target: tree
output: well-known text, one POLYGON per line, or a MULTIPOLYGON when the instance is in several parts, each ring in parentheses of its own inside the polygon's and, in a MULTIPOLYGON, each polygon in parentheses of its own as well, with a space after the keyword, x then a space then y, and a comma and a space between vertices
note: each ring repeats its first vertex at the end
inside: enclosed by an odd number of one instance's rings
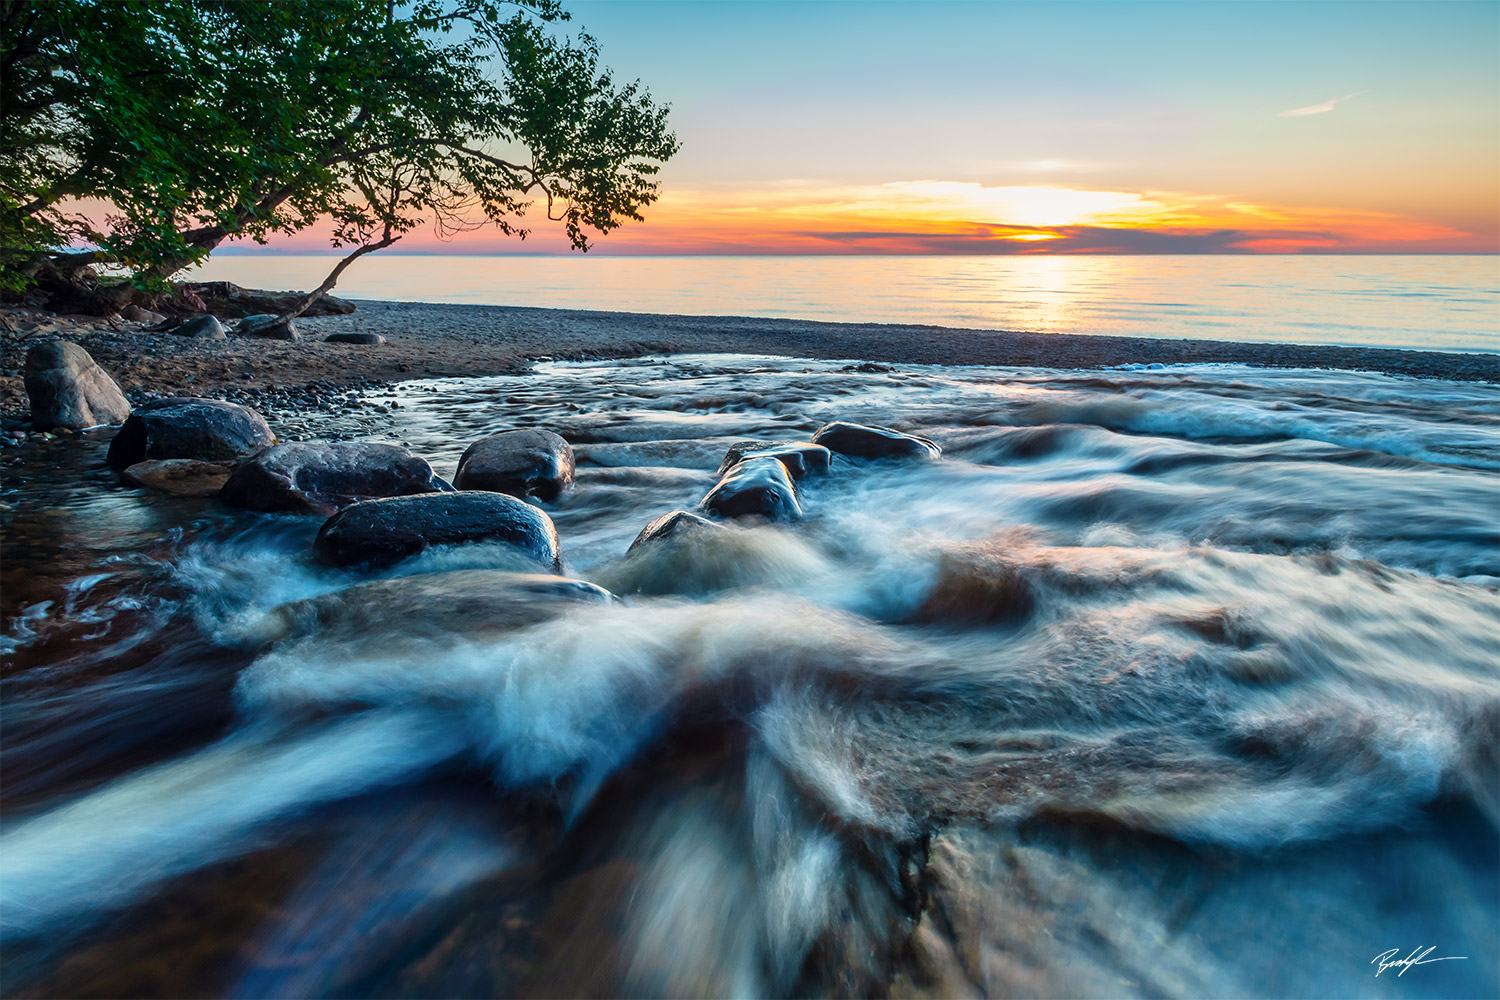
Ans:
POLYGON ((356 247, 355 256, 389 245, 426 220, 444 234, 487 224, 524 239, 534 205, 563 227, 575 249, 588 250, 592 232, 608 233, 656 200, 658 167, 679 148, 661 108, 638 83, 620 85, 599 65, 597 45, 586 34, 569 41, 552 30, 567 17, 554 0, 285 0, 159 0, 115 3, 87 0, 5 1, 0 67, 7 109, 0 116, 0 154, 13 155, 0 178, 0 265, 12 270, 17 257, 81 239, 98 246, 97 256, 132 270, 140 286, 158 282, 202 260, 226 239, 265 239, 332 219, 335 245, 356 247), (80 198, 100 198, 112 206, 105 226, 94 226, 70 208, 80 198))

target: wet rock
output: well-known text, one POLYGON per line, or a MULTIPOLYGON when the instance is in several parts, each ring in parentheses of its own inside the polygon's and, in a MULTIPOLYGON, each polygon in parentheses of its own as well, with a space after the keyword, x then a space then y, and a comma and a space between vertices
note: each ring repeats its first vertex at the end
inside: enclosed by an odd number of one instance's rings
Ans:
POLYGON ((831 452, 824 446, 807 442, 758 442, 748 441, 735 443, 728 451, 717 472, 721 476, 741 462, 750 458, 773 457, 782 462, 793 480, 800 481, 808 476, 828 472, 831 466, 831 452))
POLYGON ((872 459, 894 458, 935 459, 941 455, 941 448, 927 438, 886 428, 872 427, 844 422, 835 422, 824 425, 813 437, 812 441, 836 452, 852 457, 872 459))
POLYGON ((668 538, 681 538, 705 534, 720 533, 726 530, 721 524, 684 510, 676 510, 656 518, 643 529, 632 543, 628 551, 634 551, 643 545, 668 538))
POLYGON ((131 406, 115 382, 81 346, 65 341, 56 341, 32 347, 26 354, 24 384, 29 399, 33 426, 39 430, 58 428, 78 429, 124 421, 131 413, 131 406))
POLYGON ((189 459, 168 459, 141 462, 126 468, 122 477, 132 485, 159 490, 176 496, 193 497, 208 497, 217 495, 233 471, 233 464, 225 462, 208 462, 189 459))
POLYGON ((234 334, 262 339, 293 341, 299 340, 300 336, 294 321, 290 320, 281 321, 278 315, 271 314, 258 314, 245 317, 234 328, 234 334))
POLYGON ((778 458, 751 458, 734 466, 700 502, 699 509, 713 516, 727 518, 758 517, 773 521, 788 521, 800 518, 801 512, 794 486, 785 466, 778 458))
POLYGON ((261 511, 293 511, 329 514, 343 506, 363 500, 431 493, 441 489, 430 465, 401 446, 359 442, 304 441, 280 444, 267 448, 239 466, 224 487, 219 497, 227 505, 261 511))
POLYGON ((473 490, 367 501, 354 504, 331 517, 320 530, 314 542, 314 552, 319 561, 331 566, 387 566, 419 553, 431 546, 479 542, 502 542, 524 559, 556 572, 562 571, 556 530, 550 518, 538 508, 510 496, 493 492, 473 490))
POLYGON ((171 330, 171 334, 196 339, 224 339, 226 335, 225 329, 218 319, 211 315, 201 315, 185 321, 171 330))
POLYGON ((565 439, 552 432, 539 429, 523 429, 496 434, 471 444, 461 457, 453 483, 458 490, 487 490, 521 497, 532 495, 544 500, 553 500, 574 480, 574 451, 565 439))
POLYGON ((336 343, 373 346, 386 343, 385 338, 378 334, 363 332, 350 332, 346 333, 333 333, 323 339, 328 343, 336 343))
POLYGON ((585 581, 551 575, 482 569, 432 573, 363 583, 341 591, 283 605, 270 612, 259 637, 270 642, 294 635, 314 635, 325 641, 346 636, 356 640, 369 634, 388 635, 394 622, 399 622, 402 639, 411 639, 416 634, 445 639, 454 635, 507 630, 541 622, 578 604, 609 604, 615 599, 608 590, 585 581))
POLYGON ((673 511, 648 523, 622 558, 596 569, 591 576, 614 593, 649 595, 699 595, 749 586, 801 587, 814 579, 829 577, 835 569, 802 538, 773 526, 746 528, 734 524, 711 521, 689 511, 673 511))
POLYGON ((187 397, 172 397, 143 404, 126 421, 111 443, 107 460, 112 467, 122 469, 147 460, 168 459, 229 460, 249 455, 273 442, 273 436, 263 417, 253 409, 221 400, 187 397))

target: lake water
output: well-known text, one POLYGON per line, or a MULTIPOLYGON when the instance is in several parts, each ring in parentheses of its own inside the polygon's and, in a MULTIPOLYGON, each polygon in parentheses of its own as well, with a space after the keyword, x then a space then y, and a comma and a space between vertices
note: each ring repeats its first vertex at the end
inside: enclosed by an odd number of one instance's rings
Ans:
POLYGON ((411 382, 343 398, 336 413, 270 416, 278 435, 405 442, 448 477, 468 443, 516 425, 553 427, 577 449, 577 482, 544 508, 558 527, 566 570, 619 596, 533 608, 485 596, 517 557, 503 545, 440 546, 382 572, 330 568, 311 557, 321 516, 257 514, 125 487, 101 465, 110 431, 52 440, 24 453, 5 481, 4 823, 0 825, 0 932, 11 996, 662 996, 1479 997, 1500 991, 1500 679, 1494 650, 1500 619, 1500 399, 1491 386, 1358 373, 1196 365, 1135 372, 869 365, 763 357, 680 356, 537 366, 521 375, 411 382), (801 439, 832 418, 899 425, 943 446, 939 460, 871 462, 845 458, 797 485, 803 517, 787 524, 733 523, 630 548, 645 523, 703 498, 734 441, 801 439), (1378 961, 1430 949, 1428 965, 1381 970, 1378 961))
MULTIPOLYGON (((902 323, 1044 332, 1492 352, 1500 350, 1500 256, 793 256, 789 257, 425 256, 378 253, 357 261, 343 277, 336 294, 354 298, 611 310, 689 315, 758 316, 846 322, 902 323)), ((336 261, 326 256, 247 255, 214 257, 196 276, 259 288, 302 289, 317 285, 336 261)))

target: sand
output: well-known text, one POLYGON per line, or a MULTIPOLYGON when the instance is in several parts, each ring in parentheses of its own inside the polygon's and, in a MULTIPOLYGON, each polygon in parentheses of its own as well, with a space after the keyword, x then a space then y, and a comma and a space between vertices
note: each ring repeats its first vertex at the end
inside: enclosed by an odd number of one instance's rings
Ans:
POLYGON ((513 372, 537 358, 580 359, 671 353, 744 353, 915 364, 961 364, 1070 368, 1161 363, 1246 363, 1282 367, 1350 369, 1471 381, 1500 382, 1500 355, 1009 332, 908 325, 839 323, 740 317, 708 317, 513 307, 358 301, 355 314, 299 320, 301 342, 281 342, 235 337, 217 341, 196 341, 142 330, 138 325, 6 310, 0 317, 0 416, 17 421, 27 410, 22 378, 25 350, 38 341, 59 335, 80 343, 133 395, 220 395, 317 385, 324 387, 388 382, 427 377, 476 376, 513 372), (323 343, 329 333, 353 331, 379 333, 388 339, 385 345, 364 346, 323 343))

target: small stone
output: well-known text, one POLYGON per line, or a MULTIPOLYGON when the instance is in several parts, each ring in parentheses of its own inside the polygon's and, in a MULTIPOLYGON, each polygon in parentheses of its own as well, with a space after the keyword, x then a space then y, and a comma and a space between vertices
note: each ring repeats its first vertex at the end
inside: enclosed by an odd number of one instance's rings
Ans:
POLYGON ((189 459, 168 459, 141 462, 126 468, 123 473, 125 480, 138 486, 160 490, 176 496, 191 497, 210 497, 218 494, 233 470, 233 463, 207 462, 189 459))

